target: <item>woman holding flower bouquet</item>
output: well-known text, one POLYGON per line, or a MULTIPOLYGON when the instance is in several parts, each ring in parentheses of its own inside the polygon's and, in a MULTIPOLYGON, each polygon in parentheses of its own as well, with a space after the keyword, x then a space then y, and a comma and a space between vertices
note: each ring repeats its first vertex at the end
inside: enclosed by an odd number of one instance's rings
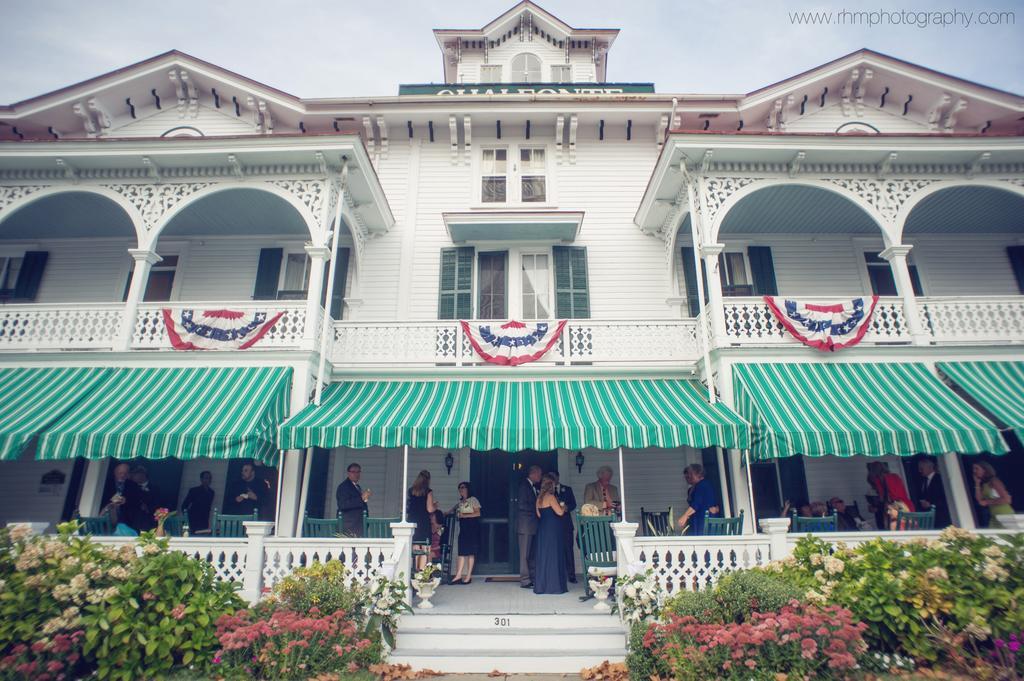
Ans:
POLYGON ((480 540, 480 527, 481 507, 480 503, 471 493, 470 482, 463 481, 458 484, 459 501, 452 511, 457 512, 459 521, 458 556, 456 572, 451 578, 450 584, 468 584, 472 582, 472 573, 479 548, 480 540))

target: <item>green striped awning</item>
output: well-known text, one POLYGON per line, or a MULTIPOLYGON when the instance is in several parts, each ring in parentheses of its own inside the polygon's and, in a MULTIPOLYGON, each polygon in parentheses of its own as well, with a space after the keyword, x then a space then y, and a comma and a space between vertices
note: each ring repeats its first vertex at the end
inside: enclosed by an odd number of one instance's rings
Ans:
POLYGON ((701 448, 716 445, 744 449, 749 443, 749 427, 724 405, 709 405, 699 385, 685 380, 443 381, 411 382, 348 382, 329 385, 318 408, 310 405, 279 429, 279 444, 282 449, 315 447, 434 447, 516 451, 528 449, 549 450, 557 448, 676 447, 686 445, 701 448))
POLYGON ((113 370, 92 394, 40 436, 37 459, 132 457, 192 459, 202 457, 275 459, 278 450, 273 442, 275 428, 287 415, 290 388, 291 368, 247 367, 243 368, 138 368, 113 370))
POLYGON ((952 362, 937 364, 938 368, 981 406, 995 417, 1000 424, 1013 431, 1024 440, 1024 362, 952 362))
POLYGON ((755 439, 750 451, 756 458, 773 458, 799 454, 808 456, 897 455, 906 456, 918 453, 979 452, 1005 453, 1006 447, 997 428, 940 381, 922 364, 741 364, 734 367, 734 383, 737 412, 753 425, 755 439))
POLYGON ((108 370, 100 368, 14 368, 0 370, 0 460, 14 460, 18 458, 33 437, 64 414, 93 390, 108 370))

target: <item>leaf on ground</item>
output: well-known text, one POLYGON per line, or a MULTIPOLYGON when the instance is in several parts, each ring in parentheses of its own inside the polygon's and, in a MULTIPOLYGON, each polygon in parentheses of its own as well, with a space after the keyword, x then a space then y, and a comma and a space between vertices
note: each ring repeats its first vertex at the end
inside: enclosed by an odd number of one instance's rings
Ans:
POLYGON ((580 675, 581 678, 588 681, 630 681, 628 669, 624 663, 612 663, 605 661, 599 665, 581 670, 580 675))
POLYGON ((503 672, 496 669, 493 669, 488 675, 488 677, 492 678, 503 677, 507 675, 503 672))
POLYGON ((376 664, 369 667, 370 672, 379 676, 380 681, 399 681, 421 679, 436 676, 442 676, 441 672, 428 669, 413 670, 411 666, 406 664, 376 664))

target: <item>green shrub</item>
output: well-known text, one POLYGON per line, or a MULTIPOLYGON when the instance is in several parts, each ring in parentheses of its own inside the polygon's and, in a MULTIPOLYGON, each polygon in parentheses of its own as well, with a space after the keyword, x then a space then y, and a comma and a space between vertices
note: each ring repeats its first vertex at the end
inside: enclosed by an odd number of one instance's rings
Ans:
POLYGON ((754 612, 776 612, 793 600, 801 600, 806 591, 794 580, 775 574, 754 570, 743 570, 723 576, 713 588, 695 592, 682 592, 672 597, 664 606, 665 615, 691 616, 704 623, 728 624, 745 622, 754 612))
POLYGON ((352 618, 361 621, 369 604, 368 600, 369 590, 360 583, 351 583, 348 571, 342 561, 331 561, 323 563, 314 563, 306 567, 298 568, 274 585, 273 596, 280 606, 297 613, 307 613, 314 608, 325 615, 330 615, 339 610, 344 611, 352 618))
POLYGON ((646 681, 654 677, 668 678, 672 674, 670 670, 654 652, 656 645, 653 632, 648 636, 649 631, 655 631, 654 626, 646 622, 635 622, 631 624, 626 662, 630 679, 636 679, 646 681))
POLYGON ((937 540, 900 543, 878 538, 851 549, 808 537, 800 540, 791 557, 766 567, 802 586, 811 601, 836 603, 849 609, 870 628, 865 635, 873 650, 908 654, 917 659, 932 662, 941 658, 941 645, 935 634, 939 629, 967 635, 972 640, 984 642, 991 637, 1005 638, 1024 629, 1024 536, 1000 537, 1000 542, 955 528, 946 528, 937 540))
POLYGON ((245 604, 235 592, 234 585, 216 579, 214 569, 208 562, 194 559, 181 552, 168 550, 168 539, 156 539, 148 532, 141 537, 142 555, 133 563, 130 573, 104 601, 86 606, 81 619, 85 628, 85 653, 96 662, 98 678, 127 681, 143 678, 160 678, 181 665, 205 669, 210 665, 219 646, 216 636, 215 621, 223 615, 237 611, 245 604))

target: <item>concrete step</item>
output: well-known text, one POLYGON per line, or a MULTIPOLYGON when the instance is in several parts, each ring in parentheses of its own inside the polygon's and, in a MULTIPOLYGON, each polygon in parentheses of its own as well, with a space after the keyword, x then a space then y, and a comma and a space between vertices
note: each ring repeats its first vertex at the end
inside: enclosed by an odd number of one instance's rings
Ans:
POLYGON ((485 650, 501 650, 508 654, 519 654, 522 650, 533 654, 543 651, 561 651, 570 653, 583 649, 613 650, 625 646, 625 630, 618 626, 606 626, 556 631, 550 628, 524 628, 500 630, 492 630, 473 628, 434 628, 414 630, 400 629, 397 634, 397 647, 401 649, 478 651, 485 650))
POLYGON ((605 661, 622 662, 625 658, 625 648, 607 649, 592 648, 577 650, 520 651, 517 655, 507 650, 475 650, 471 651, 403 648, 400 644, 389 656, 389 663, 408 664, 414 669, 428 669, 449 673, 487 673, 495 670, 507 673, 532 674, 574 674, 585 668, 598 665, 605 661))
POLYGON ((598 612, 575 614, 537 614, 533 613, 487 614, 467 614, 435 613, 431 611, 417 611, 411 615, 403 615, 398 619, 398 631, 414 631, 428 629, 471 629, 481 632, 490 630, 507 632, 523 629, 539 629, 563 631, 568 630, 587 630, 621 626, 618 616, 598 612))

